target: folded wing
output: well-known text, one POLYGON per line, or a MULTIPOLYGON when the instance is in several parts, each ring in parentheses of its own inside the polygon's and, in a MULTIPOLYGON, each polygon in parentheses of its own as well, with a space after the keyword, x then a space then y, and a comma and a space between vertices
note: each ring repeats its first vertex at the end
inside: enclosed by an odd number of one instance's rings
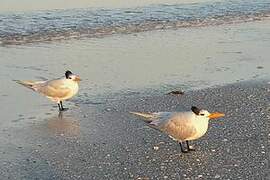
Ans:
POLYGON ((64 98, 70 94, 71 92, 72 94, 72 89, 65 85, 63 79, 59 79, 57 80, 47 81, 47 82, 34 85, 33 88, 35 88, 37 92, 41 93, 50 98, 60 98, 60 99, 64 98))

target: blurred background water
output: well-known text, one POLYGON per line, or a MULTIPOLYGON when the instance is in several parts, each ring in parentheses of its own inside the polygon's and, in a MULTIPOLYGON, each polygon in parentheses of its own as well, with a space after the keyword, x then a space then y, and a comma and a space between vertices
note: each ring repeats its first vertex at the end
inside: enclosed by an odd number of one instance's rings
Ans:
POLYGON ((92 37, 101 37, 113 34, 131 33, 138 32, 165 29, 195 27, 233 23, 261 20, 270 16, 270 0, 260 0, 256 1, 250 0, 234 0, 232 1, 212 1, 189 3, 176 3, 178 2, 163 4, 165 3, 137 7, 123 8, 94 8, 64 9, 36 11, 14 12, 4 12, 0 13, 0 44, 4 45, 11 44, 19 44, 48 41, 60 40, 73 38, 92 37))

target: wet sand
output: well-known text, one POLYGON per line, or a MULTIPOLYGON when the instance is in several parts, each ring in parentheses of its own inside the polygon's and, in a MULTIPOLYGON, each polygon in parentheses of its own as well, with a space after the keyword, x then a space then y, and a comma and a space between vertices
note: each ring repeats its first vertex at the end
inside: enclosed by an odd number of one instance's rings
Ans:
POLYGON ((0 133, 0 174, 3 179, 60 179, 106 179, 165 178, 185 179, 218 178, 222 179, 247 178, 269 178, 269 132, 268 128, 269 114, 269 70, 270 66, 269 55, 269 21, 211 27, 149 32, 111 37, 19 46, 0 47, 0 79, 2 84, 0 90, 1 112, 0 133), (171 111, 188 109, 195 104, 212 111, 221 111, 227 114, 225 118, 212 122, 208 134, 200 140, 193 143, 198 151, 183 156, 177 144, 158 132, 148 128, 137 118, 127 113, 129 111, 171 111), (79 95, 64 104, 71 109, 59 116, 56 105, 50 102, 45 98, 13 82, 14 79, 41 79, 61 76, 66 69, 72 70, 83 78, 79 95), (177 97, 165 95, 169 90, 185 90, 185 95, 177 97), (156 145, 159 149, 153 150, 156 145))
POLYGON ((104 103, 90 106, 85 104, 81 107, 64 112, 60 118, 56 113, 46 118, 39 117, 27 127, 17 126, 1 131, 1 177, 13 179, 65 179, 184 179, 236 179, 265 179, 269 178, 269 153, 268 149, 269 143, 269 85, 265 82, 247 82, 188 92, 180 96, 148 94, 142 92, 138 94, 117 94, 107 97, 104 103), (127 112, 132 111, 165 111, 188 110, 191 105, 197 105, 212 111, 226 112, 226 117, 210 122, 210 127, 208 132, 202 139, 191 142, 197 151, 186 154, 181 153, 179 145, 163 134, 146 126, 142 121, 127 112))

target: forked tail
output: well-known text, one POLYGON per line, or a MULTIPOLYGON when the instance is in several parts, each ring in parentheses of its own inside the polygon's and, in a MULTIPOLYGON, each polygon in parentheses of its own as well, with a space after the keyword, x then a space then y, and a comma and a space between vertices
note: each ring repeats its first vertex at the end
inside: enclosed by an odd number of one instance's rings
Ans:
POLYGON ((15 82, 24 86, 33 90, 34 90, 33 85, 36 83, 33 81, 28 81, 14 80, 15 82))
POLYGON ((152 118, 156 117, 155 116, 155 115, 151 113, 139 112, 129 112, 132 114, 142 117, 146 118, 147 119, 142 119, 146 122, 151 122, 154 120, 152 118))

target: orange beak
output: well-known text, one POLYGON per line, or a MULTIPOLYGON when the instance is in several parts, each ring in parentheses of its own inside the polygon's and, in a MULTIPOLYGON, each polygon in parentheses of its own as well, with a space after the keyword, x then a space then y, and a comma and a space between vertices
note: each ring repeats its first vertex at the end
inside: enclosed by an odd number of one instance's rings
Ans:
POLYGON ((223 117, 226 115, 223 113, 217 112, 213 112, 215 113, 211 113, 208 117, 210 119, 218 118, 223 117))
POLYGON ((74 81, 78 82, 82 80, 81 79, 79 76, 76 76, 74 80, 74 81))

